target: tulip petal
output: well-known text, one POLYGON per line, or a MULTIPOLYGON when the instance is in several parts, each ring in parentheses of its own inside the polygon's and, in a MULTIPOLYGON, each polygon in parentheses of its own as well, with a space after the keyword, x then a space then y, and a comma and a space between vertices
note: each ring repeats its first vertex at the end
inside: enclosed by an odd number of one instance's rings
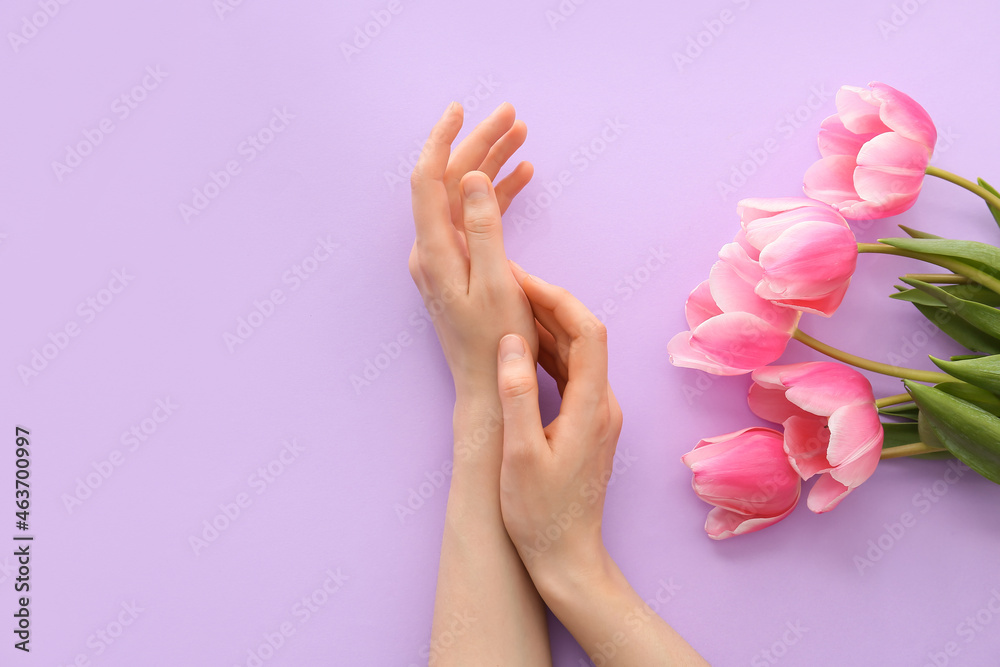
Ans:
POLYGON ((763 276, 763 270, 758 262, 751 258, 744 246, 737 242, 733 242, 723 246, 719 253, 720 261, 727 263, 743 281, 751 285, 756 285, 763 276))
POLYGON ((830 470, 831 466, 826 457, 826 452, 830 436, 830 432, 826 424, 826 420, 812 416, 806 417, 792 416, 784 422, 785 432, 784 447, 792 466, 804 480, 809 478, 818 473, 830 470))
POLYGON ((709 281, 711 295, 724 313, 733 313, 740 312, 754 315, 778 329, 791 331, 797 319, 797 314, 775 306, 755 294, 754 285, 744 280, 732 265, 723 261, 717 261, 711 271, 709 281))
POLYGON ((861 404, 870 404, 874 406, 874 397, 870 382, 859 372, 845 365, 833 362, 811 362, 784 374, 783 380, 788 388, 786 395, 789 401, 812 414, 829 418, 839 409, 846 405, 861 404))
POLYGON ((764 298, 768 298, 775 304, 807 313, 811 313, 826 317, 832 316, 841 304, 849 288, 849 281, 830 293, 819 298, 813 299, 772 298, 758 288, 758 294, 764 298))
POLYGON ((716 540, 720 540, 757 531, 779 522, 790 514, 795 508, 794 504, 781 514, 771 517, 750 517, 718 507, 714 508, 710 511, 705 524, 705 530, 709 537, 716 540))
POLYGON ((875 220, 899 214, 909 209, 916 202, 916 196, 912 194, 892 194, 886 195, 875 201, 865 201, 843 202, 839 209, 843 216, 851 220, 875 220))
POLYGON ((834 467, 832 474, 839 482, 852 488, 856 487, 870 477, 879 462, 884 434, 875 403, 846 405, 834 412, 829 419, 830 439, 826 457, 834 467))
POLYGON ((874 98, 881 103, 879 112, 880 118, 887 127, 905 137, 922 145, 929 156, 933 152, 937 139, 936 128, 930 116, 924 108, 907 95, 885 84, 877 82, 869 83, 874 98))
POLYGON ((844 285, 854 273, 858 252, 857 243, 853 234, 846 224, 838 225, 825 222, 802 222, 787 230, 761 251, 760 265, 764 271, 764 276, 756 291, 758 295, 768 299, 780 298, 797 299, 823 296, 844 285))
POLYGON ((829 474, 823 474, 816 482, 810 491, 807 501, 808 508, 815 513, 824 513, 833 509, 852 489, 837 481, 829 474))
POLYGON ((878 203, 885 216, 898 214, 911 207, 921 188, 929 158, 923 146, 896 133, 892 132, 877 136, 863 147, 857 158, 858 166, 854 173, 854 185, 862 200, 878 203))
MULTIPOLYGON (((703 357, 728 369, 742 369, 744 373, 773 362, 781 356, 791 336, 790 329, 779 329, 753 314, 741 312, 723 314, 706 321, 691 332, 690 347, 697 352, 703 353, 703 357)), ((726 372, 727 375, 738 373, 726 372)))
POLYGON ((842 86, 836 95, 836 105, 840 119, 846 129, 857 134, 886 132, 890 130, 879 117, 880 105, 873 97, 871 91, 866 89, 852 86, 842 86))
POLYGON ((809 167, 804 176, 803 190, 807 196, 837 207, 844 216, 844 206, 860 202, 860 198, 854 186, 854 171, 857 165, 854 157, 847 155, 833 155, 821 159, 809 167))
POLYGON ((742 226, 734 238, 734 242, 740 246, 752 260, 756 261, 759 256, 759 252, 747 241, 745 231, 742 226))
POLYGON ((806 222, 819 220, 828 223, 846 225, 841 216, 833 209, 819 202, 814 202, 814 205, 806 206, 776 214, 766 218, 759 218, 745 225, 747 241, 755 248, 761 251, 791 228, 806 222))
POLYGON ((790 466, 783 450, 783 439, 781 434, 770 429, 754 428, 733 435, 730 441, 698 448, 681 458, 693 471, 692 488, 701 499, 711 504, 748 515, 770 516, 782 512, 797 499, 799 491, 799 477, 790 466))
MULTIPOLYGON (((769 388, 755 381, 748 393, 748 403, 752 412, 760 418, 776 423, 783 423, 792 416, 807 418, 811 415, 786 399, 784 389, 778 388, 769 388)), ((755 380, 757 371, 753 371, 755 380)))
POLYGON ((776 198, 747 198, 739 201, 737 205, 737 212, 744 227, 751 222, 759 218, 766 217, 798 208, 815 205, 815 201, 807 198, 799 197, 780 197, 776 198))
POLYGON ((712 298, 708 280, 699 284, 690 294, 685 304, 685 314, 688 325, 692 329, 712 317, 722 314, 722 310, 718 306, 712 298))
POLYGON ((676 366, 701 370, 715 375, 728 376, 745 374, 753 369, 734 368, 710 359, 702 352, 691 347, 691 332, 686 332, 677 333, 668 343, 667 347, 670 363, 676 366))
POLYGON ((833 155, 841 155, 856 156, 864 143, 878 134, 874 132, 859 134, 852 132, 845 127, 837 114, 828 117, 822 122, 818 137, 819 151, 824 158, 833 155))
POLYGON ((705 459, 732 448, 737 447, 744 436, 748 433, 754 431, 770 432, 781 438, 781 434, 776 431, 762 427, 748 427, 738 431, 717 436, 705 438, 699 441, 695 448, 681 457, 681 461, 690 468, 705 459))

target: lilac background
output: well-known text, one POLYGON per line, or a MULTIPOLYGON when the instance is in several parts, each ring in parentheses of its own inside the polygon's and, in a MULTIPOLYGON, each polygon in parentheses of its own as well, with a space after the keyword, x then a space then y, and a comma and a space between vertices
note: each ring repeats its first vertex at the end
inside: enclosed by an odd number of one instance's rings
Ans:
MULTIPOLYGON (((987 606, 1000 592, 1000 489, 971 474, 949 485, 943 462, 890 461, 833 513, 815 517, 802 505, 789 519, 761 533, 715 544, 701 530, 708 507, 693 496, 679 456, 700 438, 758 423, 745 408, 746 378, 721 379, 669 366, 664 343, 683 326, 682 303, 736 229, 735 204, 740 197, 797 195, 804 170, 817 156, 815 133, 839 84, 885 80, 925 104, 943 137, 934 164, 999 182, 996 85, 1000 49, 993 2, 950 2, 562 2, 566 20, 550 24, 558 2, 455 3, 379 2, 244 2, 220 18, 211 0, 48 2, 59 11, 23 44, 0 47, 4 94, 0 274, 3 313, 2 422, 10 434, 0 461, 0 507, 12 533, 13 425, 32 430, 33 653, 14 652, 9 628, 15 600, 10 549, 1 547, 2 664, 93 665, 239 665, 285 622, 294 629, 266 665, 408 665, 425 663, 447 486, 433 487, 450 453, 450 378, 405 266, 413 235, 407 177, 416 149, 450 100, 466 102, 467 129, 507 99, 530 126, 522 157, 536 164, 536 178, 507 215, 507 253, 530 270, 567 287, 609 322, 611 379, 627 418, 619 449, 628 456, 607 496, 606 541, 635 588, 715 665, 925 665, 951 641, 958 655, 938 655, 938 664, 991 665, 1000 651, 1000 617, 987 606), (179 209, 233 159, 241 170, 203 212, 185 221, 179 209), (115 127, 72 172, 57 178, 52 166, 106 118, 115 127), (224 338, 277 288, 285 300, 232 352, 224 338), (18 370, 72 322, 80 329, 37 375, 23 382, 18 370), (189 541, 241 494, 250 504, 197 554, 189 541), (295 116, 252 161, 239 145, 269 124, 275 107, 295 116), (319 237, 339 246, 297 288, 283 277, 316 250, 319 237), (774 152, 726 197, 719 189, 769 139, 774 152), (166 74, 127 115, 117 99, 142 85, 147 66, 166 74), (65 503, 117 451, 120 465, 78 504, 65 503), (364 48, 347 57, 342 50, 373 17, 392 18, 364 48), (142 608, 109 645, 97 633, 117 633, 122 603, 142 608), (567 169, 573 179, 556 198, 545 198, 545 185, 567 169), (856 563, 880 539, 891 548, 869 568, 856 563), (672 259, 649 275, 640 268, 661 246, 672 259), (906 511, 917 521, 896 540, 886 531, 906 511), (122 435, 144 423, 149 435, 132 451, 122 435), (688 64, 674 60, 700 34, 704 47, 688 64), (133 278, 118 294, 102 292, 121 270, 133 278), (303 449, 288 464, 273 462, 292 439, 303 449), (329 597, 321 586, 337 570, 348 579, 329 597), (376 361, 382 367, 370 385, 351 383, 376 361), (299 600, 315 593, 321 601, 304 621, 299 600), (620 123, 612 144, 599 141, 608 121, 620 123), (113 297, 92 319, 86 300, 113 297), (179 406, 160 424, 157 399, 179 406), (979 631, 959 624, 983 609, 979 631), (676 590, 667 603, 654 602, 666 583, 676 590), (280 473, 264 483, 256 471, 269 465, 280 473), (626 276, 645 280, 640 290, 625 290, 626 276), (593 142, 596 160, 579 152, 593 142)), ((907 261, 866 257, 845 306, 832 321, 807 318, 804 329, 834 344, 883 361, 950 351, 941 336, 928 338, 914 309, 883 298, 907 261)), ((865 241, 891 234, 895 221, 955 236, 997 241, 997 230, 978 199, 942 181, 929 181, 915 210, 858 233, 865 241)), ((0 14, 4 34, 19 32, 46 1, 10 0, 0 14)), ((556 665, 579 665, 586 654, 554 623, 556 665)), ((895 381, 875 380, 880 395, 900 391, 895 381)), ((815 358, 793 343, 787 360, 815 358)))

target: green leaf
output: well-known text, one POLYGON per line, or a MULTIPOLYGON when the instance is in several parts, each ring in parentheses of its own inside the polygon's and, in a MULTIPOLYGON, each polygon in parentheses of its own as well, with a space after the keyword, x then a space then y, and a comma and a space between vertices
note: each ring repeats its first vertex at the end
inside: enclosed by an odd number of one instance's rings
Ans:
POLYGON ((977 302, 959 298, 954 296, 942 288, 917 280, 902 278, 903 282, 912 286, 923 292, 936 298, 944 304, 947 309, 969 324, 989 335, 995 337, 1000 336, 1000 310, 977 302))
POLYGON ((900 403, 884 407, 879 409, 879 413, 897 417, 916 420, 917 406, 911 401, 900 403))
MULTIPOLYGON (((915 443, 921 442, 921 438, 917 422, 910 422, 901 424, 883 423, 884 437, 882 449, 884 450, 915 443)), ((954 458, 950 452, 935 452, 931 453, 906 457, 911 458, 931 459, 933 460, 954 458)))
POLYGON ((958 259, 995 277, 1000 277, 1000 248, 982 242, 942 239, 921 239, 889 238, 878 241, 901 249, 933 255, 954 258, 958 259))
POLYGON ((940 239, 944 237, 942 237, 928 233, 913 229, 904 225, 898 225, 903 231, 913 238, 936 239, 940 239))
POLYGON ((917 424, 913 423, 903 423, 899 424, 883 423, 884 437, 882 448, 885 449, 920 442, 920 437, 917 424))
POLYGON ((943 307, 935 307, 914 303, 914 305, 924 316, 955 341, 969 350, 990 354, 1000 354, 1000 340, 982 332, 976 328, 960 319, 943 307))
POLYGON ((947 450, 946 446, 934 432, 932 432, 925 415, 921 412, 918 422, 918 432, 920 436, 920 441, 932 448, 944 449, 947 451, 937 452, 915 456, 909 458, 942 459, 955 458, 954 454, 947 450))
MULTIPOLYGON (((1000 354, 961 361, 945 361, 931 356, 930 359, 940 368, 947 373, 976 387, 986 390, 988 397, 979 397, 991 405, 990 396, 1000 407, 1000 400, 994 394, 1000 393, 1000 354)), ((967 400, 972 400, 969 394, 963 395, 957 392, 966 390, 955 389, 948 392, 967 400)), ((990 409, 983 405, 984 409, 990 409)), ((996 412, 999 417, 1000 412, 996 412)))
POLYGON ((903 382, 921 411, 918 428, 922 441, 930 446, 942 446, 981 475, 1000 485, 1000 418, 981 408, 935 387, 931 387, 907 380, 903 382))
POLYGON ((916 422, 918 417, 918 409, 914 403, 906 403, 886 407, 879 409, 879 413, 886 416, 908 420, 916 422))
POLYGON ((985 355, 979 354, 972 354, 968 355, 952 355, 950 358, 951 361, 961 361, 969 359, 978 359, 983 357, 985 355))
MULTIPOLYGON (((947 285, 939 288, 957 298, 995 307, 1000 306, 1000 295, 976 283, 967 284, 947 285)), ((900 291, 889 298, 934 306, 944 305, 940 300, 920 290, 903 288, 899 286, 893 286, 900 291)))
MULTIPOLYGON (((1000 193, 983 179, 981 178, 977 178, 978 184, 985 189, 994 195, 1000 197, 1000 193)), ((997 224, 1000 225, 1000 210, 988 202, 987 205, 997 224)))

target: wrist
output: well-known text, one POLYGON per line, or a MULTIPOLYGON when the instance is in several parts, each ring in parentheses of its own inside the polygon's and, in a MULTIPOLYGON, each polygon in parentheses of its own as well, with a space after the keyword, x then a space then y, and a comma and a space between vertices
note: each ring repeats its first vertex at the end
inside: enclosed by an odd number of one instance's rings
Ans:
POLYGON ((571 558, 538 558, 527 568, 540 595, 553 611, 569 609, 596 599, 601 599, 616 589, 624 577, 602 543, 598 543, 594 548, 578 550, 578 554, 571 558))
POLYGON ((499 478, 499 457, 502 453, 503 439, 503 417, 499 396, 494 388, 492 395, 483 391, 457 394, 453 414, 453 445, 454 465, 456 469, 469 467, 478 468, 482 467, 478 462, 495 459, 495 477, 499 478))
POLYGON ((481 369, 473 369, 466 366, 460 370, 453 369, 452 374, 456 395, 456 401, 471 403, 476 403, 494 399, 499 402, 497 375, 495 363, 489 368, 481 369))

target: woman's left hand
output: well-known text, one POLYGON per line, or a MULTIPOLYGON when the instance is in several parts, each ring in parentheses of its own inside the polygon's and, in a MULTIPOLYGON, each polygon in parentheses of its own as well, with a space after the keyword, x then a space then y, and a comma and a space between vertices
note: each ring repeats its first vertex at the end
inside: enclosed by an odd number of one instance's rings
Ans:
POLYGON ((416 236, 408 267, 431 315, 459 396, 496 396, 496 349, 501 336, 512 331, 523 335, 537 353, 537 335, 530 305, 510 270, 503 244, 501 215, 532 177, 532 165, 523 161, 494 188, 492 181, 526 138, 526 124, 516 120, 513 106, 504 102, 451 152, 451 146, 462 126, 463 116, 461 106, 453 102, 433 129, 411 176, 412 197, 416 236))

